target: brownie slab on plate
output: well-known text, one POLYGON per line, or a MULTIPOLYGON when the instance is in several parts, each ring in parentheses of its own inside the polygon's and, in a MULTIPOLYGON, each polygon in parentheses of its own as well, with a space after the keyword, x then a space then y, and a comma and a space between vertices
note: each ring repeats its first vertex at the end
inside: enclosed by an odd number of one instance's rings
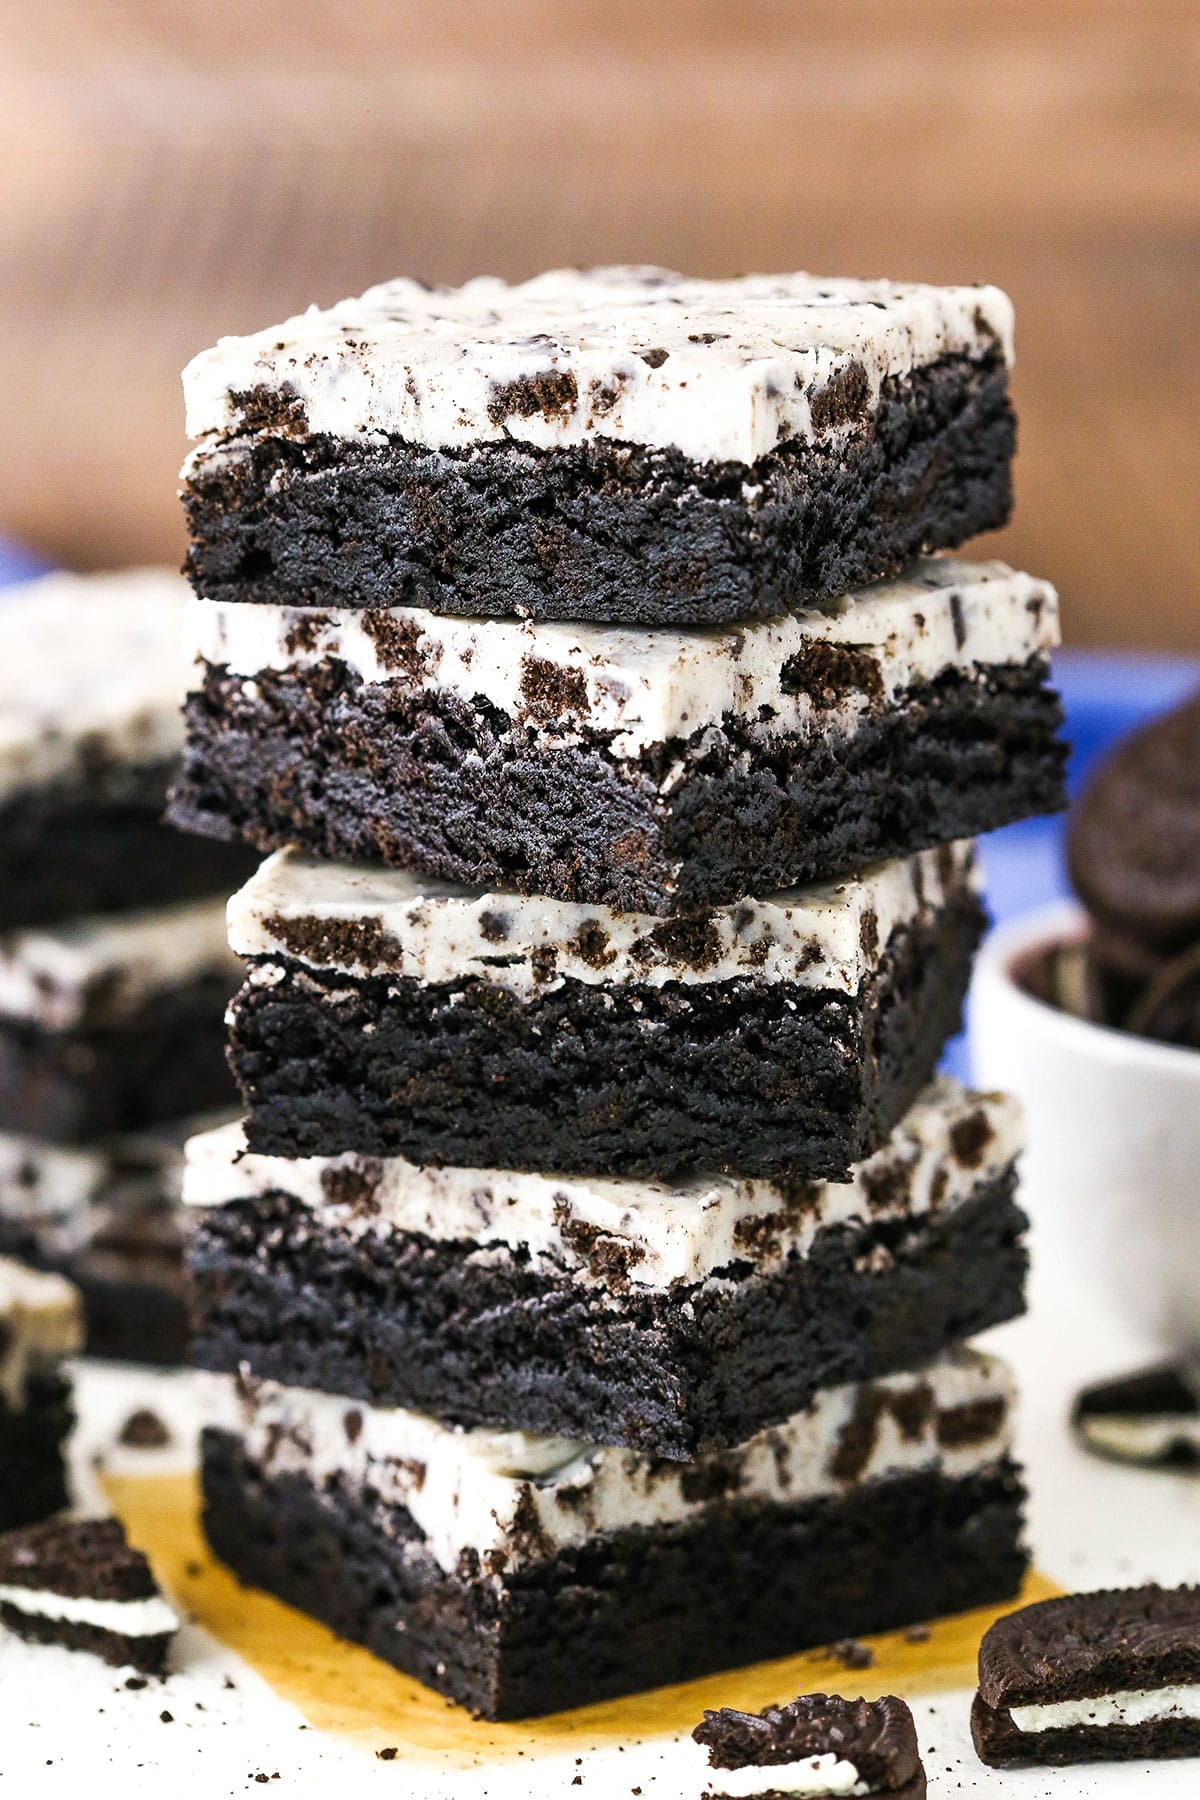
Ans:
POLYGON ((999 1600, 1017 1591, 1024 1569, 1020 1479, 1009 1455, 1011 1387, 1002 1365, 960 1350, 908 1374, 822 1392, 808 1409, 737 1447, 682 1464, 556 1438, 454 1430, 418 1414, 248 1378, 242 1385, 242 1418, 205 1432, 202 1447, 205 1531, 216 1553, 247 1583, 262 1587, 486 1717, 520 1717, 569 1707, 999 1600))
POLYGON ((5 592, 0 612, 0 930, 47 923, 74 914, 139 909, 228 888, 249 873, 244 849, 192 841, 162 823, 167 791, 183 743, 179 706, 183 682, 182 619, 188 584, 166 569, 143 569, 108 575, 52 574, 5 592))
POLYGON ((1013 1199, 1020 1130, 1015 1104, 938 1081, 910 1110, 887 1144, 842 1184, 700 1178, 678 1185, 427 1167, 351 1154, 292 1161, 247 1153, 239 1126, 221 1128, 189 1143, 184 1198, 198 1209, 188 1235, 196 1363, 428 1412, 443 1420, 625 1444, 668 1459, 734 1443, 806 1405, 818 1389, 915 1366, 954 1341, 1014 1315, 1023 1307, 1024 1219, 1013 1199))
POLYGON ((441 617, 421 608, 354 612, 197 601, 187 627, 196 657, 183 772, 173 791, 172 818, 183 827, 272 849, 294 843, 323 858, 391 864, 439 877, 657 913, 683 912, 842 873, 1062 806, 1061 708, 1048 683, 1048 651, 1058 639, 1054 589, 1004 566, 925 559, 899 580, 842 599, 832 614, 810 612, 727 632, 629 629, 441 617))
POLYGON ((1021 1609, 998 1620, 982 1638, 979 1660, 979 1690, 971 1716, 974 1740, 981 1759, 995 1767, 1200 1756, 1200 1587, 1165 1589, 1154 1585, 1063 1596, 1021 1609))
POLYGON ((199 592, 213 599, 372 607, 416 603, 436 611, 659 624, 707 623, 772 616, 897 572, 917 551, 955 546, 1008 518, 1014 422, 1006 388, 1013 316, 1007 297, 992 287, 940 288, 789 275, 708 282, 641 267, 555 272, 516 286, 485 278, 453 291, 400 280, 245 338, 225 338, 184 371, 188 433, 199 441, 182 474, 191 540, 188 569, 199 592))
POLYGON ((231 1094, 224 1058, 224 1009, 239 972, 225 940, 224 903, 209 899, 140 912, 94 916, 8 934, 0 940, 0 1131, 77 1144, 140 1130, 227 1103, 231 1094))
POLYGON ((305 1156, 357 1151, 424 1163, 603 1174, 674 1175, 685 1168, 837 1179, 880 1146, 931 1074, 955 1026, 983 916, 973 883, 971 846, 959 844, 866 871, 860 880, 787 892, 676 920, 456 886, 278 853, 229 904, 230 944, 251 966, 230 1011, 230 1061, 246 1102, 248 1147, 268 1155, 305 1156))
POLYGON ((32 1271, 0 1256, 0 1532, 33 1523, 60 1510, 69 1502, 63 1448, 72 1426, 71 1389, 59 1365, 81 1347, 83 1328, 79 1296, 70 1284, 57 1275, 32 1271))

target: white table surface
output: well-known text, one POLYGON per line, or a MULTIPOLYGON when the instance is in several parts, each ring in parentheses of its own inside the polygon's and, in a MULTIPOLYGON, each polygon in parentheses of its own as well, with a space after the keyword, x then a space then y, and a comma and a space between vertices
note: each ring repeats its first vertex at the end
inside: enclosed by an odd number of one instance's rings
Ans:
MULTIPOLYGON (((216 1798, 228 1794, 333 1795, 342 1779, 365 1791, 413 1797, 463 1795, 500 1800, 576 1794, 620 1797, 641 1786, 645 1800, 699 1794, 694 1747, 666 1741, 594 1752, 582 1742, 570 1754, 465 1772, 380 1762, 341 1741, 323 1737, 237 1657, 193 1625, 184 1625, 168 1683, 130 1692, 121 1674, 82 1654, 25 1645, 0 1631, 0 1797, 65 1793, 216 1798)), ((1071 1397, 1079 1383, 1130 1368, 1148 1355, 1087 1295, 1078 1295, 1036 1261, 1031 1316, 989 1335, 988 1342, 1016 1365, 1024 1395, 1019 1445, 1031 1484, 1030 1536, 1038 1569, 1067 1588, 1200 1579, 1200 1478, 1127 1469, 1091 1458, 1074 1445, 1064 1424, 1071 1397)), ((975 1757, 968 1733, 969 1690, 912 1701, 926 1761, 930 1796, 1009 1796, 1014 1800, 1046 1796, 1194 1796, 1200 1794, 1200 1762, 1001 1773, 986 1770, 975 1757)), ((185 1379, 93 1366, 78 1372, 78 1403, 82 1421, 76 1457, 84 1500, 89 1494, 91 1456, 135 1405, 152 1403, 187 1434, 190 1397, 185 1379)))

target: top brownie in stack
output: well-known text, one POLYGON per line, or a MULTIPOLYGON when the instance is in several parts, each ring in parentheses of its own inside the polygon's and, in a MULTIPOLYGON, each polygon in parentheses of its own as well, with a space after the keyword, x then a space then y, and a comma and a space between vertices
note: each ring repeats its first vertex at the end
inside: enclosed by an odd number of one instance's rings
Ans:
POLYGON ((792 275, 703 282, 644 267, 552 272, 516 287, 488 277, 449 291, 401 279, 246 338, 225 338, 184 372, 189 432, 199 442, 183 474, 193 582, 205 597, 353 608, 417 604, 437 612, 679 625, 764 618, 827 600, 898 571, 919 550, 951 547, 1008 519, 1014 423, 1007 392, 1013 311, 995 287, 940 288, 792 275))
POLYGON ((181 624, 187 585, 168 570, 144 569, 102 576, 48 575, 6 595, 0 610, 0 929, 46 924, 74 915, 139 910, 233 886, 249 870, 245 851, 195 841, 162 824, 167 788, 180 751, 181 624))

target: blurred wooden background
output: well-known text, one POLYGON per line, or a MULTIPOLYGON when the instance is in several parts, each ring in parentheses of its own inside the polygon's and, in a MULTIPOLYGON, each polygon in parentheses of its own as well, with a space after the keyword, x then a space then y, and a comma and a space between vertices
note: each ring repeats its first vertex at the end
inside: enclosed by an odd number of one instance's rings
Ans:
POLYGON ((278 0, 2 0, 0 43, 0 527, 79 566, 181 553, 174 479, 184 448, 177 370, 220 332, 252 328, 399 271, 444 281, 486 270, 516 276, 559 263, 639 259, 707 273, 780 268, 1002 283, 1017 300, 1020 443, 1018 522, 990 547, 1060 583, 1072 642, 1200 647, 1200 110, 1200 7, 1195 0, 836 0, 458 0, 278 0))

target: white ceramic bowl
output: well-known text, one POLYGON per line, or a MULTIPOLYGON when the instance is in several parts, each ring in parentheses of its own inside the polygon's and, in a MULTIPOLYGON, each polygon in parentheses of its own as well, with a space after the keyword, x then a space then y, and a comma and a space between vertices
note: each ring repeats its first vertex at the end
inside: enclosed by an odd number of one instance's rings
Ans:
POLYGON ((1022 1174, 1023 1201, 1034 1220, 1034 1252, 1042 1276, 1048 1260, 1053 1278, 1105 1292, 1140 1331, 1173 1351, 1200 1353, 1200 1051, 1163 1045, 1089 1023, 1035 999, 1018 985, 1013 971, 1034 958, 1038 949, 1082 935, 1085 915, 1072 903, 1057 903, 993 931, 979 957, 969 1007, 970 1052, 976 1085, 1013 1092, 1026 1108, 1028 1143, 1022 1174))

